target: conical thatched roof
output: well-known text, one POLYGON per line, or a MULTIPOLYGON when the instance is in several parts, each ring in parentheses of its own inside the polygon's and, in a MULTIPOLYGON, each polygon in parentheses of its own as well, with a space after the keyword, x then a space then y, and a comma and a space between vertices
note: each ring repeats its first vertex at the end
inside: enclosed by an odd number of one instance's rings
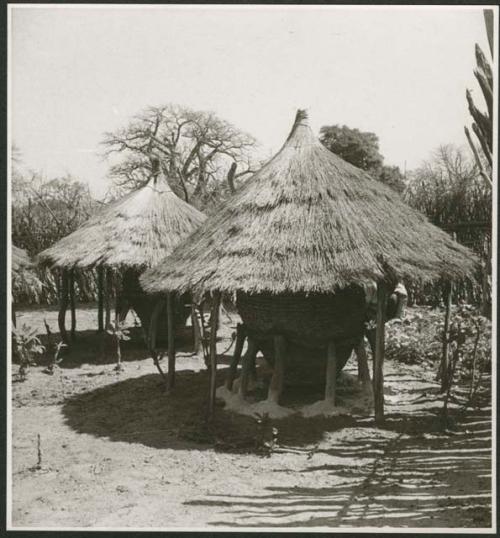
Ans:
POLYGON ((14 245, 12 245, 11 267, 13 272, 18 272, 24 269, 33 267, 33 264, 28 254, 25 250, 18 247, 14 245))
POLYGON ((290 135, 281 150, 232 197, 214 212, 213 216, 165 261, 142 276, 141 283, 145 289, 152 292, 194 289, 198 291, 295 292, 329 292, 349 284, 382 277, 391 269, 399 279, 428 281, 439 278, 462 278, 471 275, 475 261, 471 252, 455 242, 444 232, 429 223, 426 217, 407 206, 393 190, 343 160, 322 146, 308 126, 306 112, 299 111, 290 135))
POLYGON ((39 262, 49 266, 90 268, 101 264, 110 267, 128 267, 140 269, 152 266, 169 255, 178 244, 204 222, 205 216, 195 208, 182 200, 172 192, 165 179, 160 176, 157 181, 151 181, 144 187, 107 206, 78 229, 38 255, 39 262))

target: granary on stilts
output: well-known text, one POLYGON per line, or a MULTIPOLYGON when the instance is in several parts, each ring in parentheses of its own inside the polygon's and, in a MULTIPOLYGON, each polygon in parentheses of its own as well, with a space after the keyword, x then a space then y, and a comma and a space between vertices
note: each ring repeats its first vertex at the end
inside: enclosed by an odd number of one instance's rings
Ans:
MULTIPOLYGON (((61 271, 59 326, 62 338, 68 342, 65 320, 68 302, 72 311, 71 333, 74 338, 76 325, 75 312, 75 271, 96 269, 98 288, 98 328, 100 332, 110 324, 110 297, 114 287, 116 296, 115 313, 118 321, 124 320, 129 309, 133 309, 141 321, 143 333, 148 334, 153 311, 165 303, 146 295, 139 285, 139 276, 144 270, 156 264, 170 254, 177 245, 204 222, 205 216, 195 208, 179 198, 169 187, 167 180, 160 171, 159 162, 154 159, 152 177, 145 186, 106 206, 78 229, 38 255, 39 263, 61 271)), ((186 308, 186 299, 179 296, 176 304, 171 306, 175 311, 176 325, 184 325, 189 314, 189 307, 186 308)), ((162 327, 166 332, 167 326, 166 320, 162 327)))
MULTIPOLYGON (((285 363, 323 358, 326 372, 325 400, 315 407, 325 413, 334 406, 336 377, 363 336, 366 317, 365 284, 376 281, 378 298, 376 351, 374 365, 374 390, 376 419, 383 420, 384 304, 398 282, 464 279, 472 276, 475 264, 473 254, 429 222, 426 217, 405 204, 397 193, 326 149, 313 134, 308 124, 306 111, 299 110, 291 132, 281 150, 256 173, 168 258, 141 277, 142 286, 149 292, 212 293, 216 306, 221 293, 235 294, 237 309, 243 322, 240 332, 248 336, 248 348, 243 360, 239 391, 244 399, 249 375, 257 349, 274 365, 267 401, 276 407, 281 393, 285 363)), ((232 384, 242 347, 240 339, 230 371, 228 385, 232 384)), ((211 406, 213 410, 215 394, 215 344, 212 357, 211 406)))

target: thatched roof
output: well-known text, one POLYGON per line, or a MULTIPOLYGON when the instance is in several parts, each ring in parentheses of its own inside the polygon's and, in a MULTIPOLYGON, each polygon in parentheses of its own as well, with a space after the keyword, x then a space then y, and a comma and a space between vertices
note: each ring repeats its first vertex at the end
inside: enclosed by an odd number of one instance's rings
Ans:
POLYGON ((31 268, 33 264, 28 254, 25 250, 18 247, 14 245, 12 245, 11 267, 13 272, 19 272, 24 269, 31 268))
POLYGON ((396 192, 340 158, 324 147, 313 134, 308 125, 306 112, 299 111, 291 132, 283 147, 267 164, 247 181, 240 191, 219 207, 203 226, 162 263, 143 275, 141 282, 146 291, 153 292, 194 289, 198 291, 295 292, 330 292, 340 287, 382 277, 392 270, 397 278, 408 281, 414 280, 429 281, 440 277, 458 279, 469 276, 474 268, 475 260, 471 252, 451 239, 446 233, 429 223, 425 216, 407 206, 396 192))
POLYGON ((38 260, 45 265, 69 268, 73 267, 88 268, 99 265, 118 268, 127 267, 140 269, 152 266, 169 255, 178 244, 204 222, 206 216, 173 193, 164 177, 159 176, 157 180, 150 180, 146 186, 105 207, 78 229, 38 255, 38 260))

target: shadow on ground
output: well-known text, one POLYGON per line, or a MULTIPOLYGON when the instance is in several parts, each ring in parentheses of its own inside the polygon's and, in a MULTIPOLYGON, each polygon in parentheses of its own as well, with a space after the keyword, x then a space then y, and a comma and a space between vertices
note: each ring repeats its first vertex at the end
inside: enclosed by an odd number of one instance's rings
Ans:
POLYGON ((278 527, 285 526, 316 527, 388 526, 393 527, 489 527, 491 522, 491 439, 489 411, 476 411, 462 420, 453 434, 429 433, 427 420, 416 421, 409 417, 389 417, 386 428, 405 431, 409 425, 413 434, 400 433, 390 440, 380 438, 377 432, 367 428, 361 439, 343 440, 331 448, 317 451, 332 460, 331 464, 314 465, 314 456, 299 470, 275 469, 277 473, 318 474, 323 480, 325 475, 331 476, 333 487, 265 487, 261 495, 211 495, 190 501, 185 504, 218 507, 217 518, 210 525, 226 526, 230 520, 235 527, 278 527))
MULTIPOLYGON (((63 349, 61 353, 62 360, 59 364, 59 368, 78 368, 83 364, 106 365, 116 363, 116 347, 111 336, 104 332, 99 333, 94 330, 77 331, 75 340, 70 342, 67 348, 63 349)), ((121 342, 121 360, 125 362, 136 361, 150 358, 150 354, 147 349, 140 328, 133 327, 129 329, 130 340, 121 342)), ((179 353, 188 353, 192 351, 193 345, 190 338, 190 334, 184 334, 176 339, 176 348, 179 353)), ((36 362, 43 366, 49 363, 52 358, 46 353, 36 362)), ((43 334, 39 336, 43 346, 47 345, 47 335, 43 334)), ((54 333, 53 342, 59 342, 59 333, 54 333)), ((166 345, 160 344, 158 348, 161 352, 166 345)))

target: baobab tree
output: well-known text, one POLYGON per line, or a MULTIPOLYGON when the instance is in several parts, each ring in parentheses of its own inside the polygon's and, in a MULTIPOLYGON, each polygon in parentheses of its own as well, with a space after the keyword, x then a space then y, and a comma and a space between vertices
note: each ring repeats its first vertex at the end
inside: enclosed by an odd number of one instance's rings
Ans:
POLYGON ((164 172, 172 183, 172 188, 187 201, 198 206, 206 206, 229 190, 226 178, 233 164, 237 164, 237 172, 231 175, 232 181, 242 178, 253 171, 252 156, 257 141, 250 135, 243 132, 211 112, 198 111, 176 105, 150 106, 132 119, 128 125, 113 132, 105 133, 103 143, 106 155, 115 160, 110 169, 110 175, 118 187, 123 190, 132 190, 140 187, 147 182, 151 174, 151 156, 153 152, 157 157, 164 172))

